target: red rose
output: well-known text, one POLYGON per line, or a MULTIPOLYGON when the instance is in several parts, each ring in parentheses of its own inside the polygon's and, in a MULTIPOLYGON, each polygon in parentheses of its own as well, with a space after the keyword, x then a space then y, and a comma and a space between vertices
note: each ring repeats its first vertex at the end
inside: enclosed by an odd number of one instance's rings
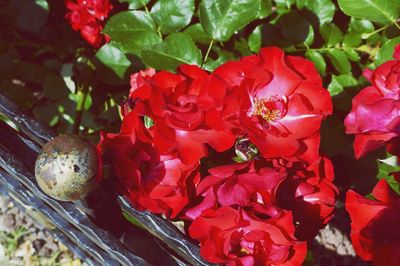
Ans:
POLYGON ((306 242, 297 242, 293 236, 294 229, 290 213, 264 205, 256 205, 245 209, 234 209, 230 207, 223 207, 216 209, 208 209, 195 219, 189 228, 189 235, 200 242, 200 253, 207 260, 214 263, 221 263, 232 266, 237 265, 244 265, 248 266, 257 265, 301 265, 306 254, 306 242))
POLYGON ((333 183, 334 175, 332 163, 329 159, 322 157, 308 166, 303 163, 297 162, 290 166, 285 165, 287 173, 286 178, 277 186, 275 198, 275 204, 279 207, 292 211, 296 227, 296 238, 303 240, 312 240, 321 228, 322 229, 329 221, 332 218, 338 190, 333 183))
POLYGON ((256 161, 251 161, 253 162, 220 166, 208 170, 210 174, 201 181, 197 188, 197 195, 201 195, 204 199, 200 204, 186 212, 186 216, 193 220, 200 215, 203 210, 217 206, 239 206, 244 207, 252 203, 263 203, 270 204, 272 192, 285 176, 285 172, 282 168, 281 171, 271 168, 266 162, 256 161))
POLYGON ((209 86, 213 82, 208 74, 196 66, 183 65, 178 68, 178 74, 174 74, 166 71, 162 71, 156 74, 151 73, 147 75, 143 73, 139 75, 133 75, 131 81, 132 86, 130 96, 133 99, 139 99, 136 109, 141 115, 149 116, 154 122, 154 143, 158 150, 163 154, 177 153, 180 159, 185 163, 190 164, 198 162, 198 160, 208 154, 206 143, 219 152, 224 151, 232 147, 236 138, 229 129, 221 127, 213 128, 208 125, 205 120, 205 113, 210 109, 214 107, 214 98, 209 96, 209 86))
MULTIPOLYGON (((233 91, 238 90, 240 98, 236 112, 243 132, 259 149, 265 158, 283 157, 289 159, 297 157, 311 161, 319 157, 319 133, 321 121, 328 115, 332 113, 332 105, 329 93, 323 88, 321 79, 312 63, 304 58, 292 56, 285 56, 283 51, 277 48, 263 48, 258 56, 245 57, 239 62, 233 62, 222 65, 214 73, 230 85, 233 91)), ((235 94, 231 91, 230 95, 235 94)))
POLYGON ((109 38, 101 33, 103 26, 102 22, 108 15, 112 8, 112 6, 108 0, 77 0, 76 2, 72 0, 65 0, 65 4, 69 12, 65 15, 74 30, 79 31, 84 39, 93 46, 97 48, 109 39, 109 38))
POLYGON ((145 128, 134 110, 125 116, 122 125, 120 134, 103 134, 101 144, 102 148, 111 160, 115 174, 121 182, 124 191, 136 208, 148 210, 155 213, 161 213, 170 218, 176 217, 179 213, 188 203, 188 187, 194 186, 198 181, 199 177, 198 170, 198 164, 187 165, 182 163, 180 159, 173 155, 160 155, 152 144, 152 136, 145 128))
POLYGON ((371 193, 376 200, 367 199, 351 190, 347 192, 346 201, 345 205, 351 219, 351 237, 354 248, 358 256, 365 260, 372 260, 373 264, 379 266, 395 266, 399 265, 400 257, 400 230, 398 230, 400 222, 400 196, 391 190, 389 186, 385 180, 380 180, 371 193))
MULTIPOLYGON (((345 119, 346 133, 351 134, 356 134, 354 145, 355 157, 359 158, 384 145, 393 138, 399 135, 400 129, 400 61, 400 56, 399 52, 395 52, 393 56, 397 59, 386 62, 373 71, 367 70, 363 73, 371 82, 373 86, 368 87, 360 91, 352 100, 352 110, 345 119)), ((400 49, 399 45, 396 51, 400 49)))

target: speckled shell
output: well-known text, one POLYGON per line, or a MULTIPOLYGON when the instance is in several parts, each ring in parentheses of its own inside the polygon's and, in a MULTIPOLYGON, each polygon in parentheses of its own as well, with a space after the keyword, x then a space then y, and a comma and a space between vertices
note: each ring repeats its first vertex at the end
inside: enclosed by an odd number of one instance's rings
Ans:
POLYGON ((98 169, 98 160, 95 148, 89 141, 76 135, 61 135, 44 145, 42 150, 38 156, 35 165, 35 173, 36 179, 41 189, 48 195, 58 200, 65 201, 72 201, 81 199, 85 197, 97 186, 96 177, 98 169))

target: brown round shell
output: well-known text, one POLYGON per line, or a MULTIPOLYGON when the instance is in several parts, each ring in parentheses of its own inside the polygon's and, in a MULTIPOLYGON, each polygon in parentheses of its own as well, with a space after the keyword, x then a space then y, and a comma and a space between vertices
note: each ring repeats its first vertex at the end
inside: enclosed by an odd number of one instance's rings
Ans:
POLYGON ((42 150, 38 156, 35 165, 35 173, 36 179, 41 189, 48 195, 56 199, 63 201, 72 201, 81 199, 85 197, 97 186, 96 177, 99 165, 98 155, 94 146, 88 140, 76 135, 61 135, 44 145, 42 150))

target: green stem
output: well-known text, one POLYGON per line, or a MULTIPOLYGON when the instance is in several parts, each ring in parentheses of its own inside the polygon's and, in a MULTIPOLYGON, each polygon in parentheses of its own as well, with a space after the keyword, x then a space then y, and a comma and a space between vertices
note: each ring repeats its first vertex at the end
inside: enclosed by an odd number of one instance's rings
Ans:
POLYGON ((82 119, 83 113, 89 89, 87 86, 83 86, 82 90, 80 90, 78 88, 78 93, 81 91, 83 95, 83 97, 81 101, 78 100, 77 104, 76 109, 75 117, 73 127, 73 134, 79 134, 80 128, 79 130, 82 119))
POLYGON ((202 66, 206 63, 207 60, 212 47, 214 42, 214 39, 212 39, 209 45, 205 56, 203 61, 202 66))
POLYGON ((385 26, 380 28, 374 31, 369 33, 365 33, 361 35, 362 40, 363 39, 366 39, 373 35, 382 31, 388 28, 391 25, 387 25, 385 26))
POLYGON ((395 21, 394 20, 394 24, 400 31, 400 25, 395 21))
POLYGON ((348 50, 352 50, 367 53, 371 55, 372 55, 371 53, 364 49, 362 49, 358 47, 345 47, 339 46, 341 47, 327 47, 317 48, 299 49, 294 50, 297 52, 304 52, 308 50, 311 50, 321 52, 325 52, 329 51, 333 49, 348 50))

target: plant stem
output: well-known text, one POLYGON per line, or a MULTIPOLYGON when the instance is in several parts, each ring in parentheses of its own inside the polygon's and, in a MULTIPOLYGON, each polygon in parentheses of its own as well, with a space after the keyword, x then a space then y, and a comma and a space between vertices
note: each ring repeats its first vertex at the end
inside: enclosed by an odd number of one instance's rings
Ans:
POLYGON ((214 39, 212 39, 209 45, 205 56, 203 61, 202 66, 206 63, 207 60, 212 47, 214 42, 214 39))
POLYGON ((384 26, 372 32, 363 34, 361 36, 362 39, 366 39, 375 34, 388 28, 391 25, 388 25, 384 26))
POLYGON ((358 47, 345 47, 341 46, 339 47, 328 47, 316 48, 300 49, 296 49, 295 52, 303 52, 309 50, 317 51, 320 52, 324 52, 329 51, 333 49, 348 50, 353 50, 370 54, 371 55, 372 55, 371 53, 364 49, 362 49, 358 47))
POLYGON ((79 130, 82 119, 84 109, 88 93, 89 89, 87 86, 83 86, 82 90, 79 90, 78 88, 78 93, 81 91, 83 95, 83 97, 81 101, 78 100, 76 108, 75 119, 74 118, 73 131, 72 129, 73 134, 79 134, 79 130))
POLYGON ((394 20, 394 24, 400 31, 400 25, 395 21, 394 20))

